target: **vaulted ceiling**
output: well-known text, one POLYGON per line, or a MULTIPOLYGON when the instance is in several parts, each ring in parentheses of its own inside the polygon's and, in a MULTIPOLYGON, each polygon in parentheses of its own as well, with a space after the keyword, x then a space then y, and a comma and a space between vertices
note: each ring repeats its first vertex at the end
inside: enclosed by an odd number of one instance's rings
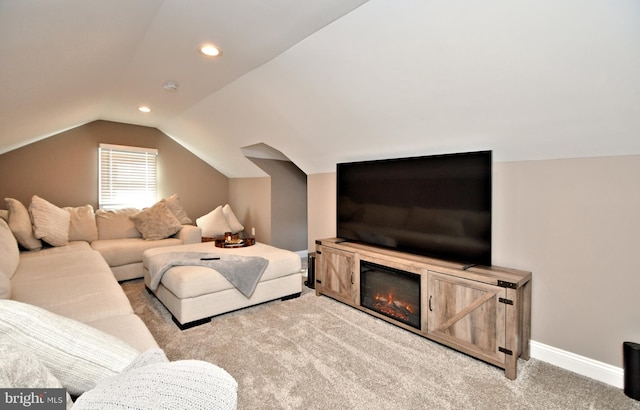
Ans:
POLYGON ((177 0, 0 0, 0 153, 97 119, 156 127, 231 178, 265 175, 243 155, 243 148, 265 145, 285 155, 307 174, 334 171, 335 162, 492 148, 496 161, 593 156, 640 154, 640 3, 635 0, 582 0, 462 1, 321 0, 306 2, 290 0, 189 1, 177 0), (207 41, 221 47, 223 55, 209 59, 198 53, 198 47, 207 41), (178 90, 168 91, 162 87, 168 80, 178 84, 178 90), (151 113, 140 113, 136 108, 144 104, 152 108, 151 113))

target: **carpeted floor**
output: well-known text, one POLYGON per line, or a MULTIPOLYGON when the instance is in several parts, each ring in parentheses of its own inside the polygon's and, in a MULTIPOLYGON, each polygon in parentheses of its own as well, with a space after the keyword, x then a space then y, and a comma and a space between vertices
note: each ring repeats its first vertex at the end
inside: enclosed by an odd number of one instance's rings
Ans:
POLYGON ((318 297, 306 287, 301 297, 293 300, 272 302, 216 317, 210 323, 181 332, 171 320, 169 313, 153 296, 147 293, 140 279, 122 285, 136 312, 145 322, 170 359, 201 359, 219 365, 235 377, 239 384, 238 409, 505 409, 640 409, 640 402, 629 398, 621 390, 534 359, 519 362, 518 377, 514 382, 506 379, 502 370, 430 341, 326 297, 318 297))

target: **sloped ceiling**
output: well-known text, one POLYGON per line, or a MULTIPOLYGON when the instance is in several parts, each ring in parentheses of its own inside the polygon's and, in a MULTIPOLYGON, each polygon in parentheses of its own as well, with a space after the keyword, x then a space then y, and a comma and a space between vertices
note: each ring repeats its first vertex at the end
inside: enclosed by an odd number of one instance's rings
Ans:
POLYGON ((164 1, 0 0, 0 153, 97 118, 157 127, 229 177, 260 176, 264 173, 243 155, 241 148, 264 144, 282 152, 307 174, 334 171, 336 162, 492 148, 497 161, 640 154, 640 3, 635 0, 590 0, 455 1, 327 0, 300 3, 292 0, 196 1, 164 1), (222 48, 224 55, 209 61, 196 52, 197 45, 209 40, 222 48), (161 85, 169 79, 180 83, 178 92, 166 92, 161 85), (144 102, 154 110, 145 116, 135 109, 144 102))

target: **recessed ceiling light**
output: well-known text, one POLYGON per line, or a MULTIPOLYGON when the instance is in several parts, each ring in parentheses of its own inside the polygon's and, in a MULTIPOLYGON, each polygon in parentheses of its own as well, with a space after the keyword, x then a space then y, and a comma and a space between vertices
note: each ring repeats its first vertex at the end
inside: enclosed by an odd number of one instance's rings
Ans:
POLYGON ((152 112, 151 111, 150 107, 146 106, 141 106, 139 108, 138 106, 138 110, 141 112, 146 113, 152 112))
POLYGON ((175 81, 168 81, 164 83, 163 88, 167 91, 177 91, 179 86, 179 84, 175 81))
POLYGON ((217 47, 211 44, 206 44, 202 46, 201 46, 199 50, 201 53, 207 56, 213 57, 221 55, 222 53, 217 47))

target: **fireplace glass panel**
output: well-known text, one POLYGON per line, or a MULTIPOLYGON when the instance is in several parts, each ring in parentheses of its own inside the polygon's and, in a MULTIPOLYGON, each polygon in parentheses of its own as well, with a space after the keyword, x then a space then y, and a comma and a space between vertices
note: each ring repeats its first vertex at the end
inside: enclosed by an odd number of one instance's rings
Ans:
POLYGON ((361 305, 395 320, 405 323, 420 330, 420 275, 379 265, 361 260, 360 267, 360 273, 361 305))

